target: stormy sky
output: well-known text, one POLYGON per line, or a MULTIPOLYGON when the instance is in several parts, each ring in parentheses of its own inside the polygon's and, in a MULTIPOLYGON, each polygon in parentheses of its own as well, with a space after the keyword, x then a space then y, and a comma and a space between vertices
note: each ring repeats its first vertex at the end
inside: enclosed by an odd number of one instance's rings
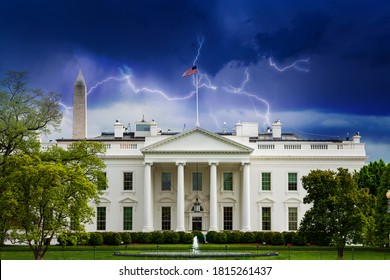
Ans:
POLYGON ((61 93, 64 113, 62 132, 49 135, 48 139, 71 136, 73 85, 79 70, 83 72, 88 88, 88 137, 98 136, 101 131, 113 131, 112 125, 117 118, 131 127, 144 116, 146 120, 155 119, 163 131, 170 129, 176 131, 193 128, 196 120, 194 76, 182 77, 183 73, 195 63, 199 69, 199 108, 200 126, 211 131, 222 131, 225 123, 228 130, 232 130, 237 121, 257 121, 261 132, 276 119, 281 119, 284 132, 293 132, 305 138, 333 138, 344 139, 347 133, 360 132, 367 149, 368 161, 383 159, 390 163, 390 2, 384 0, 362 1, 256 0, 160 1, 154 0, 37 1, 3 0, 0 4, 0 78, 9 70, 28 71, 30 87, 61 93))

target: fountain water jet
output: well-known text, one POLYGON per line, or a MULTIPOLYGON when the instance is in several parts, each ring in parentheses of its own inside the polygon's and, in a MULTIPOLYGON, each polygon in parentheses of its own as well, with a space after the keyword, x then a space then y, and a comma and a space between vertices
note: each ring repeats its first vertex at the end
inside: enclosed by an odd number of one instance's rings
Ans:
POLYGON ((199 254, 199 245, 197 236, 196 235, 193 239, 192 250, 193 254, 199 254))

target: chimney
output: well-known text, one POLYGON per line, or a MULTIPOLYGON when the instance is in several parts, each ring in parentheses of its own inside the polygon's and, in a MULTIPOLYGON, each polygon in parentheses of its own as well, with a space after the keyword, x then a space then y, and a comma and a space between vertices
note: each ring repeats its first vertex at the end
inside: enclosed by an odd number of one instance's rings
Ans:
POLYGON ((239 121, 238 121, 235 126, 236 136, 243 136, 243 127, 241 122, 239 121))
POLYGON ((360 143, 360 141, 361 137, 359 132, 356 132, 353 137, 353 143, 360 143))
POLYGON ((116 120, 116 122, 114 124, 114 134, 115 138, 123 138, 123 134, 124 128, 123 123, 120 122, 120 120, 116 120))
POLYGON ((281 129, 282 125, 280 121, 281 120, 279 120, 275 121, 272 125, 272 137, 275 138, 279 138, 279 140, 282 136, 282 132, 281 129))

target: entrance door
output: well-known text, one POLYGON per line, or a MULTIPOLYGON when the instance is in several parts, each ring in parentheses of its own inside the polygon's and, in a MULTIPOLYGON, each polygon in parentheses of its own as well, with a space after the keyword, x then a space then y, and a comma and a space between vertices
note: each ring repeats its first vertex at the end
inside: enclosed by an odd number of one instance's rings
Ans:
POLYGON ((192 230, 197 230, 202 231, 202 217, 192 217, 192 230))

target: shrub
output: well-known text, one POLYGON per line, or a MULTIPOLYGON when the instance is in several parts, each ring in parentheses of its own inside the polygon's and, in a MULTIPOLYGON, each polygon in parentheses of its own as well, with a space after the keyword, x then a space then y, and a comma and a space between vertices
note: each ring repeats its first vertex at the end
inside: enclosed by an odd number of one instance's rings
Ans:
POLYGON ((133 243, 140 243, 140 237, 141 233, 139 232, 132 232, 130 233, 131 237, 133 243))
POLYGON ((76 244, 83 245, 87 245, 89 241, 90 237, 90 233, 88 232, 81 232, 77 233, 77 235, 78 243, 76 244))
POLYGON ((100 232, 101 236, 102 234, 103 240, 103 244, 109 244, 109 238, 111 237, 109 237, 111 234, 111 232, 100 232))
POLYGON ((77 245, 78 241, 78 238, 76 234, 71 232, 63 232, 58 236, 57 241, 58 241, 60 245, 65 246, 73 246, 77 245))
POLYGON ((214 238, 217 233, 216 231, 210 231, 206 234, 206 238, 207 242, 214 243, 214 238))
POLYGON ((67 244, 67 233, 64 232, 60 234, 57 238, 58 243, 63 246, 66 246, 67 244))
POLYGON ((88 244, 91 245, 102 245, 103 243, 103 237, 101 233, 97 232, 91 232, 89 236, 89 240, 88 244))
POLYGON ((285 243, 285 241, 282 233, 278 232, 274 232, 271 238, 271 244, 274 245, 284 245, 285 243))
POLYGON ((298 231, 294 236, 292 241, 293 245, 300 246, 304 246, 306 243, 305 239, 303 235, 303 234, 298 231))
POLYGON ((227 243, 227 237, 226 232, 217 232, 213 237, 213 242, 218 244, 222 244, 227 243))
POLYGON ((67 246, 73 246, 77 245, 78 241, 78 239, 76 235, 77 234, 70 234, 72 235, 68 235, 67 242, 67 246))
POLYGON ((176 244, 178 243, 180 239, 180 235, 176 232, 172 231, 166 231, 165 233, 164 231, 165 237, 165 243, 170 244, 176 244))
POLYGON ((152 239, 152 233, 150 232, 140 232, 139 235, 139 243, 147 244, 151 243, 152 239))
POLYGON ((263 237, 263 242, 265 242, 267 244, 272 244, 272 237, 274 233, 269 231, 265 231, 267 232, 264 232, 263 237))
POLYGON ((240 243, 242 238, 242 232, 238 231, 232 231, 230 232, 226 232, 227 236, 227 242, 230 243, 234 244, 235 243, 240 243))
POLYGON ((181 241, 181 243, 186 244, 192 244, 194 236, 194 234, 189 232, 187 232, 183 234, 181 241))
POLYGON ((120 245, 122 242, 122 238, 120 233, 116 232, 109 232, 107 239, 107 241, 105 243, 108 245, 120 245))
POLYGON ((132 243, 132 241, 131 234, 128 232, 122 232, 121 234, 122 240, 124 244, 128 244, 132 243))
POLYGON ((256 235, 252 232, 245 232, 242 234, 242 238, 241 242, 244 243, 254 243, 256 241, 255 236, 256 235))
POLYGON ((199 244, 200 243, 205 243, 205 238, 202 232, 200 231, 192 231, 193 235, 196 236, 197 236, 199 244))
POLYGON ((293 244, 293 239, 296 233, 294 232, 283 232, 283 236, 285 241, 285 244, 293 244))
POLYGON ((255 236, 255 240, 256 242, 261 244, 262 243, 264 242, 264 232, 258 231, 260 232, 254 232, 255 236))
POLYGON ((159 231, 156 231, 151 233, 151 242, 155 244, 161 244, 165 243, 165 236, 163 232, 159 231))

